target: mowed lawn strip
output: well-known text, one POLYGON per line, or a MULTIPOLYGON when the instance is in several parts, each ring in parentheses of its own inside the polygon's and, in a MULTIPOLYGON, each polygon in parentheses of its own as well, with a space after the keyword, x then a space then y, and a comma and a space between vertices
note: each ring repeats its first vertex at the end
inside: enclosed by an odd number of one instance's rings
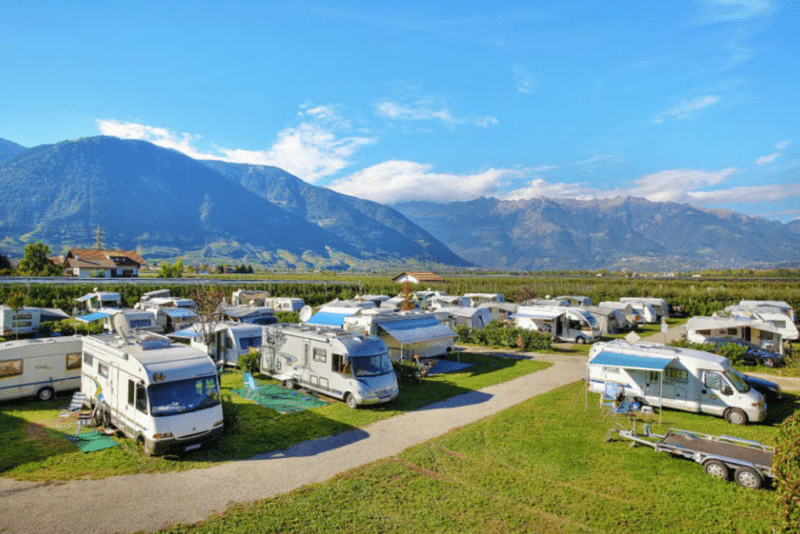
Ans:
MULTIPOLYGON (((275 498, 231 506, 217 516, 194 525, 177 525, 159 532, 168 533, 247 532, 309 532, 342 531, 358 533, 388 532, 688 532, 768 532, 778 524, 774 490, 750 490, 707 476, 699 464, 642 446, 631 448, 626 441, 603 441, 613 421, 602 414, 597 395, 590 395, 586 410, 582 385, 573 383, 386 459, 348 471, 323 484, 314 484, 275 498)), ((784 407, 762 425, 736 427, 714 417, 664 410, 662 426, 655 417, 654 431, 661 433, 670 427, 737 436, 772 444, 781 418, 798 407, 798 397, 789 394, 784 407)))
MULTIPOLYGON (((219 442, 202 450, 179 456, 147 457, 131 439, 115 438, 121 446, 86 454, 60 435, 74 433, 77 423, 72 419, 59 417, 59 412, 70 402, 66 395, 48 402, 16 401, 0 405, 0 433, 3 445, 0 449, 0 472, 3 476, 32 481, 69 480, 88 477, 96 479, 129 474, 179 471, 206 467, 224 461, 249 458, 257 454, 286 448, 297 443, 364 426, 460 394, 510 380, 549 367, 550 363, 465 353, 452 356, 473 366, 462 371, 425 378, 418 384, 400 384, 401 396, 391 403, 352 410, 341 402, 330 400, 332 404, 295 413, 281 414, 231 392, 242 387, 241 371, 227 371, 222 374, 221 390, 226 412, 226 423, 234 422, 219 442)), ((277 383, 262 376, 256 375, 259 384, 277 383)))

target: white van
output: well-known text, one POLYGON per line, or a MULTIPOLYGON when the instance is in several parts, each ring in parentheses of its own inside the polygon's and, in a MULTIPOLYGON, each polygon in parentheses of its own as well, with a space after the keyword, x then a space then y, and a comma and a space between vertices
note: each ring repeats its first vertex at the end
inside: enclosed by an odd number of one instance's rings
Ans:
POLYGON ((277 324, 265 326, 261 351, 260 372, 283 382, 285 386, 301 386, 345 401, 349 407, 354 408, 359 405, 389 402, 399 395, 397 380, 385 343, 376 337, 347 333, 338 328, 304 325, 277 324))
POLYGON ((223 430, 223 417, 216 366, 206 354, 182 344, 174 344, 166 337, 147 332, 133 332, 123 335, 104 334, 84 337, 81 390, 95 407, 95 420, 105 425, 112 425, 130 438, 142 443, 146 454, 160 455, 171 451, 189 451, 197 449, 219 437, 223 430))
POLYGON ((551 334, 554 340, 582 344, 599 340, 601 336, 600 326, 596 319, 590 312, 581 309, 563 306, 519 306, 516 313, 512 317, 517 328, 528 329, 551 334))
POLYGON ((45 401, 51 399, 58 392, 80 388, 82 341, 82 336, 69 336, 8 341, 0 343, 0 400, 28 397, 33 397, 45 401))
POLYGON ((653 343, 640 342, 633 345, 624 340, 598 343, 591 348, 587 365, 587 377, 589 390, 601 394, 605 392, 608 384, 616 385, 626 398, 634 398, 649 405, 720 416, 732 423, 739 424, 764 421, 767 407, 762 395, 748 386, 738 374, 732 373, 729 360, 721 356, 691 349, 671 347, 653 343))

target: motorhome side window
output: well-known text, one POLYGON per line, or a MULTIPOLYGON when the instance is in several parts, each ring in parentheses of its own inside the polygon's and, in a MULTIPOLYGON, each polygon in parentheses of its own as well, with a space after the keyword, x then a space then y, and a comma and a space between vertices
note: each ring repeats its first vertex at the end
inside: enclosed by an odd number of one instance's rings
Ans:
POLYGON ((98 374, 103 377, 106 378, 108 377, 108 373, 109 369, 107 365, 100 362, 98 362, 98 374))
POLYGON ((688 371, 682 369, 666 368, 665 371, 665 377, 669 380, 683 382, 688 382, 688 371))
POLYGON ((314 348, 313 351, 313 360, 321 363, 325 363, 327 360, 327 354, 325 350, 323 349, 318 348, 314 348))
POLYGON ((18 359, 16 360, 9 360, 0 362, 0 379, 10 377, 21 375, 23 374, 23 359, 18 359))
POLYGON ((135 405, 136 409, 144 413, 147 413, 147 408, 146 389, 144 383, 139 383, 136 385, 135 398, 135 405))
POLYGON ((345 359, 343 355, 334 353, 332 356, 332 371, 339 373, 349 373, 349 366, 345 363, 345 359))
POLYGON ((82 364, 82 353, 72 353, 66 355, 66 369, 69 370, 80 369, 82 364))
POLYGON ((737 329, 735 328, 731 328, 727 329, 727 335, 732 336, 736 336, 737 334, 737 329))
POLYGON ((87 352, 85 352, 83 358, 83 359, 87 366, 92 367, 93 365, 93 355, 87 352))
POLYGON ((705 373, 705 378, 704 382, 705 386, 711 389, 717 390, 721 390, 724 383, 721 376, 718 373, 709 372, 705 373))

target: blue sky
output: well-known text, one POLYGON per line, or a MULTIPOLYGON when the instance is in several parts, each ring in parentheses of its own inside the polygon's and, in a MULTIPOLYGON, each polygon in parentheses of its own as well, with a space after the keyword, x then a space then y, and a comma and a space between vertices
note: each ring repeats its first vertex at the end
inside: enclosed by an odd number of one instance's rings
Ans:
POLYGON ((633 196, 728 209, 784 222, 800 217, 800 1, 740 0, 702 0, 655 2, 235 2, 76 2, 68 4, 9 0, 0 5, 0 136, 28 147, 99 134, 147 140, 197 157, 278 166, 315 185, 388 204, 411 200, 451 201, 490 196, 504 199, 633 196))

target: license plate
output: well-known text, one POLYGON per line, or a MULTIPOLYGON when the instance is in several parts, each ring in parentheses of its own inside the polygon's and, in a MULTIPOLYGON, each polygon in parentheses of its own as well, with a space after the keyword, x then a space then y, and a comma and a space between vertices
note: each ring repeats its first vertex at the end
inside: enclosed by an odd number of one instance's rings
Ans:
POLYGON ((186 452, 198 449, 200 448, 202 444, 200 443, 195 444, 189 445, 183 448, 184 452, 186 452))

